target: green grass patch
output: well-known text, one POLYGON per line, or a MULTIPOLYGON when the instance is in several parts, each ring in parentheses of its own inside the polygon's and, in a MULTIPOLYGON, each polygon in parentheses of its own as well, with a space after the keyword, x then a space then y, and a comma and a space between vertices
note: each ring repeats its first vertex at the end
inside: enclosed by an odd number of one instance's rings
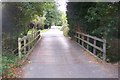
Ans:
POLYGON ((40 30, 39 29, 40 33, 44 33, 48 31, 50 29, 42 29, 44 30, 40 30))

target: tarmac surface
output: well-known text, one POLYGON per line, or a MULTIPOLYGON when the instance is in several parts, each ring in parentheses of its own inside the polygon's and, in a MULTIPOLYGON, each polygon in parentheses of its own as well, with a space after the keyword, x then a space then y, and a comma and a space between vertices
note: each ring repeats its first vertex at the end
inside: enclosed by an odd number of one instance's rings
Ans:
POLYGON ((93 59, 93 57, 89 56, 87 52, 76 43, 70 39, 63 36, 62 32, 57 29, 51 29, 44 34, 43 34, 42 38, 35 47, 33 51, 28 58, 26 62, 28 62, 22 67, 23 73, 22 79, 23 78, 118 78, 118 70, 117 66, 114 66, 110 64, 100 63, 93 59))

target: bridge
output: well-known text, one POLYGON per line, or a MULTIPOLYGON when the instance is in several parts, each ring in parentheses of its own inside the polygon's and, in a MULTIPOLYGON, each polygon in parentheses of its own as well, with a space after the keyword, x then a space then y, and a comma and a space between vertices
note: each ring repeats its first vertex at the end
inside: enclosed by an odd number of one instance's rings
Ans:
POLYGON ((62 32, 60 30, 56 29, 51 29, 41 36, 40 32, 34 33, 34 36, 24 36, 23 38, 19 38, 18 41, 19 58, 22 58, 22 54, 27 54, 24 65, 22 67, 22 75, 17 77, 24 78, 118 78, 118 71, 117 66, 115 66, 106 62, 105 63, 106 55, 106 41, 89 35, 83 33, 77 32, 75 34, 75 39, 73 40, 69 39, 71 38, 64 37, 62 32), (97 52, 97 50, 101 51, 102 57, 101 59, 96 56, 97 52), (101 42, 102 46, 97 46, 97 41, 101 42), (90 51, 89 48, 91 45, 93 48, 93 52, 90 51), (90 42, 91 37, 93 40, 93 44, 91 43, 90 42))

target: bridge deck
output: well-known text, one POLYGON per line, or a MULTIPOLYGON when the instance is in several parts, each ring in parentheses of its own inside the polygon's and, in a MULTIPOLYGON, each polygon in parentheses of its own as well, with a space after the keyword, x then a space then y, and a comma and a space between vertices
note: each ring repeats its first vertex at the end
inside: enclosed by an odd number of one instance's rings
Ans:
POLYGON ((29 57, 27 61, 28 63, 25 64, 22 69, 23 69, 23 78, 116 78, 118 77, 117 68, 109 64, 105 64, 99 63, 92 58, 91 56, 87 55, 86 56, 86 51, 85 51, 78 45, 73 41, 69 39, 64 37, 60 31, 56 29, 50 29, 49 31, 44 34, 42 38, 38 43, 29 57))

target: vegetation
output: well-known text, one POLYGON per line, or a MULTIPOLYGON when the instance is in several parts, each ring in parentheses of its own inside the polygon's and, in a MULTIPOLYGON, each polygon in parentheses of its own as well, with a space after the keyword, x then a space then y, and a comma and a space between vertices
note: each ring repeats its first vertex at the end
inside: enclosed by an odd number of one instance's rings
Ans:
POLYGON ((118 62, 120 59, 119 55, 118 54, 119 50, 120 51, 117 45, 118 45, 119 38, 118 35, 120 35, 120 33, 118 31, 119 27, 120 28, 118 23, 120 23, 120 17, 119 19, 120 13, 119 14, 120 10, 119 12, 120 3, 114 2, 109 2, 105 3, 101 2, 68 2, 67 9, 67 15, 69 27, 70 29, 69 34, 72 38, 73 34, 74 33, 70 31, 77 31, 75 30, 90 34, 94 36, 100 37, 101 38, 105 38, 107 41, 107 61, 114 62, 118 62))
POLYGON ((43 3, 37 2, 38 3, 32 2, 26 2, 28 3, 18 2, 19 3, 15 2, 11 3, 7 2, 8 3, 3 3, 3 9, 2 13, 3 13, 2 17, 3 21, 2 20, 3 32, 3 50, 6 51, 11 52, 17 48, 17 38, 26 34, 27 34, 27 32, 29 28, 28 29, 28 24, 32 21, 37 22, 35 23, 39 23, 39 27, 43 27, 44 30, 44 25, 46 24, 51 25, 53 23, 57 24, 57 23, 61 25, 62 24, 60 19, 62 15, 60 13, 57 9, 57 7, 55 3, 53 2, 41 2, 43 3), (56 16, 53 15, 56 14, 56 16), (7 21, 7 25, 6 23, 7 21), (59 22, 61 23, 58 23, 59 22))
POLYGON ((57 9, 57 5, 51 4, 46 7, 48 8, 45 8, 45 12, 43 12, 47 15, 45 15, 46 19, 45 22, 49 25, 58 25, 56 26, 61 25, 62 25, 62 16, 61 12, 57 9), (51 9, 49 8, 47 7, 51 7, 51 9))
POLYGON ((65 26, 63 30, 63 32, 64 36, 68 37, 69 35, 68 36, 69 28, 70 27, 65 26))
POLYGON ((48 29, 43 29, 45 30, 40 30, 41 33, 44 33, 48 31, 48 29))
MULTIPOLYGON (((26 35, 29 29, 28 25, 29 25, 30 22, 34 22, 39 29, 44 29, 44 25, 47 24, 49 27, 53 22, 56 25, 62 25, 62 16, 60 11, 58 9, 57 11, 57 6, 55 2, 11 2, 3 2, 2 5, 2 47, 3 53, 2 51, 3 60, 3 72, 8 69, 8 72, 6 73, 10 73, 10 76, 13 76, 14 72, 13 74, 14 71, 9 71, 9 65, 11 65, 12 64, 14 66, 18 65, 16 63, 18 56, 17 50, 18 44, 18 37, 23 37, 21 36, 26 35), (54 16, 55 15, 57 16, 54 16)), ((42 32, 46 32, 46 30, 39 30, 42 32)), ((2 73, 2 70, 0 70, 1 71, 2 73)))
MULTIPOLYGON (((14 70, 15 72, 14 68, 19 65, 15 63, 17 62, 17 56, 9 54, 5 54, 7 55, 2 56, 2 69, 4 76, 3 75, 4 78, 8 77, 12 77, 15 76, 14 72, 15 74, 14 70)), ((1 73, 2 73, 2 72, 1 71, 1 73)), ((1 74, 1 76, 2 76, 2 75, 1 74)))
POLYGON ((107 61, 112 62, 118 62, 120 59, 120 55, 118 55, 118 53, 120 50, 116 45, 120 44, 118 42, 120 39, 119 34, 120 36, 120 32, 117 30, 120 28, 119 26, 120 20, 119 15, 120 17, 120 3, 113 2, 109 3, 89 2, 68 2, 67 9, 67 19, 66 21, 66 17, 65 13, 60 12, 57 8, 59 6, 54 2, 15 2, 9 3, 11 2, 3 2, 2 5, 2 47, 3 65, 1 70, 0 68, 0 73, 4 72, 8 69, 7 74, 8 72, 7 76, 12 77, 14 76, 14 71, 16 67, 21 66, 18 64, 16 64, 18 57, 17 49, 18 45, 17 43, 18 41, 18 37, 20 37, 27 34, 29 28, 28 26, 30 22, 35 22, 37 28, 40 29, 44 29, 39 31, 44 32, 48 31, 43 28, 45 28, 44 26, 46 25, 50 27, 51 25, 55 25, 59 26, 63 25, 64 26, 63 29, 65 29, 65 33, 66 37, 68 35, 66 32, 70 31, 69 32, 69 36, 73 37, 73 32, 71 31, 79 31, 93 35, 101 38, 105 38, 107 41, 107 61), (68 21, 69 26, 67 28, 67 23, 68 21))

